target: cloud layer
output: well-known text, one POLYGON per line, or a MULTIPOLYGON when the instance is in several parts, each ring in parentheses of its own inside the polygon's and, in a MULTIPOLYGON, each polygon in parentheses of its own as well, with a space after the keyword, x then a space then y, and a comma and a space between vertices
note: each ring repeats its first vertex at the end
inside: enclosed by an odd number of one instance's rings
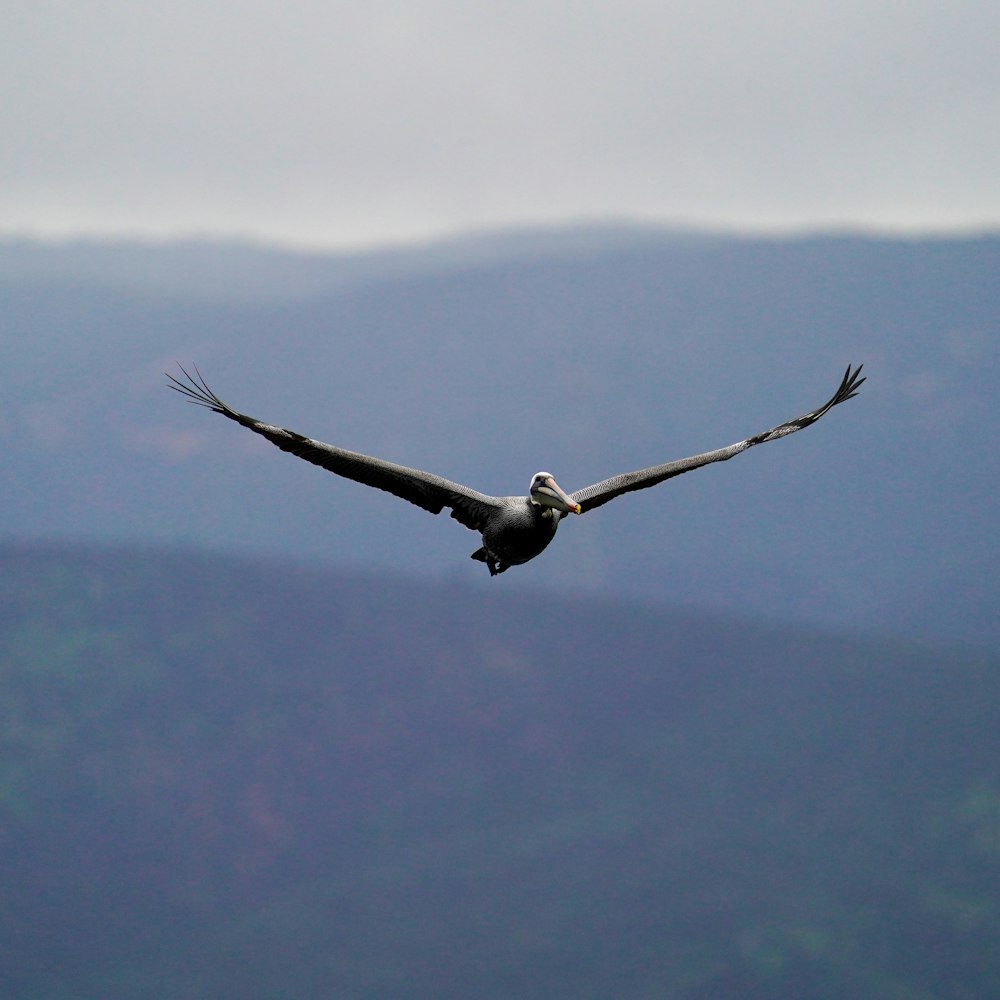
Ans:
POLYGON ((16 4, 0 41, 0 216, 5 232, 228 233, 332 245, 414 238, 481 226, 615 216, 733 226, 865 225, 904 228, 994 226, 1000 223, 1000 61, 996 57, 1000 8, 979 1, 815 4, 683 0, 673 3, 468 2, 296 3, 96 0, 89 4, 54 1, 16 4))

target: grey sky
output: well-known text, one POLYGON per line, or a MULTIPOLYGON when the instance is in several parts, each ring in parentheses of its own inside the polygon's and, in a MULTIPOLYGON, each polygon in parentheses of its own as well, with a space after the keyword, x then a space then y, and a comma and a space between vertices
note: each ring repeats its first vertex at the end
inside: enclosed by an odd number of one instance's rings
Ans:
POLYGON ((410 0, 264 2, 260 0, 9 0, 0 45, 0 233, 245 234, 294 242, 343 245, 415 238, 500 224, 620 218, 765 228, 811 225, 937 229, 1000 226, 1000 4, 979 0, 840 0, 836 3, 736 0, 568 2, 557 0, 410 0))

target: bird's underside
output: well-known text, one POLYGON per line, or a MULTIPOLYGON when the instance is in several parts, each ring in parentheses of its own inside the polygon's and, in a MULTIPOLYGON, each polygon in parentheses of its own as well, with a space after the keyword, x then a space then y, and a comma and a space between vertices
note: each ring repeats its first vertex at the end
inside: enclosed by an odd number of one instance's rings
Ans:
POLYGON ((569 513, 584 514, 628 492, 644 489, 706 465, 727 460, 756 445, 772 441, 808 427, 835 406, 855 396, 864 381, 860 366, 848 368, 836 392, 822 407, 720 449, 618 475, 566 495, 548 472, 534 475, 526 497, 492 497, 436 475, 330 445, 278 426, 267 424, 231 408, 210 390, 196 367, 193 374, 180 367, 180 377, 167 374, 171 387, 196 403, 221 414, 268 439, 280 449, 341 476, 393 494, 437 515, 446 506, 458 522, 483 535, 483 545, 472 554, 473 559, 484 562, 493 576, 539 555, 554 537, 559 521, 569 513))

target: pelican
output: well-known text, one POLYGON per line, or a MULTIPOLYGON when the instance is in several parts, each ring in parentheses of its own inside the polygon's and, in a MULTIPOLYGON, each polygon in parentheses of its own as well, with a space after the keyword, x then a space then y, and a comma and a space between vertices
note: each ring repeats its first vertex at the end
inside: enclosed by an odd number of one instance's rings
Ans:
POLYGON ((569 514, 583 515, 626 493, 651 487, 668 479, 715 462, 726 461, 752 447, 778 439, 810 426, 835 406, 855 396, 863 381, 860 365, 852 371, 850 364, 836 392, 829 401, 815 410, 723 448, 616 476, 567 494, 548 471, 540 471, 532 477, 527 496, 494 497, 436 475, 323 443, 282 427, 267 424, 229 407, 209 388, 196 366, 193 375, 179 365, 180 377, 167 373, 170 387, 193 401, 261 435, 281 449, 341 476, 391 493, 437 515, 446 506, 457 521, 482 535, 482 545, 470 557, 486 564, 492 577, 536 557, 551 543, 561 519, 569 514))

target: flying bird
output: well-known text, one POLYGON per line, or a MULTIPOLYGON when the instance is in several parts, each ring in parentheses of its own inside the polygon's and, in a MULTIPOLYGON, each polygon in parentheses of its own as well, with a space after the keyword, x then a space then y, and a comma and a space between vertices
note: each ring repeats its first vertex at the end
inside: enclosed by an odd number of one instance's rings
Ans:
POLYGON ((491 575, 502 573, 511 566, 523 564, 541 553, 551 543, 561 519, 569 514, 582 515, 623 494, 649 487, 709 464, 730 459, 756 445, 773 441, 810 426, 835 406, 855 396, 865 378, 860 377, 861 365, 854 369, 849 365, 837 391, 825 405, 766 431, 720 449, 618 475, 567 494, 548 471, 533 475, 527 496, 493 497, 433 474, 327 444, 281 427, 267 424, 231 408, 210 389, 195 366, 193 375, 180 366, 180 377, 167 374, 172 389, 264 437, 281 449, 341 476, 393 494, 435 514, 448 506, 452 517, 470 529, 481 533, 483 545, 470 556, 485 563, 491 575))

